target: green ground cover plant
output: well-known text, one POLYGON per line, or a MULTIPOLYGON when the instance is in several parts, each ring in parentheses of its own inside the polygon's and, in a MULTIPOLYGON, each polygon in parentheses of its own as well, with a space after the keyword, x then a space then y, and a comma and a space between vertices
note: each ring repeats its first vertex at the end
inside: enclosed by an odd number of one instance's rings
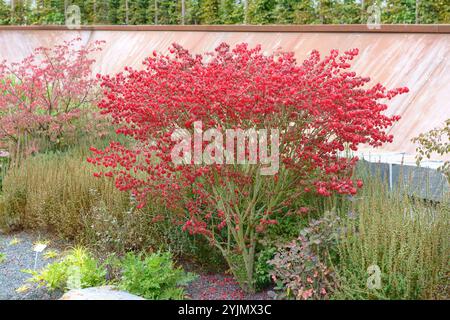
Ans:
POLYGON ((137 255, 129 252, 124 258, 121 264, 122 272, 121 278, 119 283, 119 287, 134 294, 141 296, 147 299, 161 299, 166 300, 177 299, 177 300, 185 298, 185 292, 183 287, 196 278, 193 274, 184 272, 180 267, 175 267, 170 253, 159 253, 143 255, 137 255))
POLYGON ((176 267, 171 253, 167 252, 145 253, 138 254, 131 252, 126 253, 122 258, 111 256, 102 262, 94 256, 94 254, 84 247, 77 247, 70 250, 58 261, 49 264, 41 270, 22 270, 33 275, 26 281, 36 283, 40 286, 44 286, 51 291, 56 290, 66 292, 72 289, 79 289, 110 284, 147 299, 184 299, 186 296, 184 288, 188 283, 196 278, 194 274, 185 272, 181 267, 176 267))
POLYGON ((49 264, 40 271, 30 270, 23 270, 26 272, 31 274, 33 276, 28 280, 31 282, 37 283, 41 286, 44 286, 50 290, 56 290, 67 291, 70 289, 78 289, 99 286, 106 283, 106 268, 99 263, 87 249, 81 247, 77 247, 69 251, 60 261, 49 264))

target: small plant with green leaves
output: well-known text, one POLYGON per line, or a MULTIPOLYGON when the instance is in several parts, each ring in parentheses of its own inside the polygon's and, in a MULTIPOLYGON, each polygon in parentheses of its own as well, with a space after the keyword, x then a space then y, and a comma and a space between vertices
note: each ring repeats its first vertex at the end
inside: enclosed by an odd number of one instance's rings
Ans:
POLYGON ((256 288, 260 290, 265 288, 271 284, 272 282, 271 278, 270 273, 273 269, 272 265, 267 262, 273 258, 276 252, 276 247, 268 247, 262 250, 261 250, 257 258, 255 266, 255 282, 256 288))
MULTIPOLYGON (((430 159, 433 154, 436 154, 440 156, 445 156, 450 154, 450 119, 447 119, 444 126, 440 128, 436 128, 420 135, 412 140, 414 142, 418 144, 418 146, 416 149, 417 153, 416 158, 418 166, 420 163, 424 158, 430 159)), ((439 169, 446 177, 450 184, 450 160, 447 160, 439 169)))
POLYGON ((6 260, 6 254, 4 253, 0 253, 0 264, 4 263, 6 260))
POLYGON ((122 262, 122 277, 119 286, 122 289, 147 299, 162 300, 166 300, 170 299, 177 300, 182 299, 186 296, 183 286, 195 279, 195 275, 185 272, 181 267, 175 267, 170 253, 165 253, 155 253, 147 255, 128 253, 122 262))
POLYGON ((56 250, 47 250, 43 255, 44 259, 48 260, 57 258, 59 254, 56 250))
POLYGON ((16 237, 14 237, 14 238, 10 240, 9 245, 12 246, 19 244, 21 241, 21 239, 16 237))
POLYGON ((28 270, 23 271, 29 273, 33 276, 29 281, 45 286, 50 290, 58 289, 64 291, 71 289, 93 287, 105 284, 106 280, 106 268, 98 262, 85 248, 78 247, 69 251, 67 255, 60 261, 49 264, 45 268, 40 271, 28 270))

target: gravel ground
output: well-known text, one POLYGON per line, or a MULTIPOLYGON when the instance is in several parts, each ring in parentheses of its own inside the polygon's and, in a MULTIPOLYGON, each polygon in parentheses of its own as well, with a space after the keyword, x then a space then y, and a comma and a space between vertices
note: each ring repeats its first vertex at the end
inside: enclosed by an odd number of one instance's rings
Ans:
POLYGON ((35 261, 35 253, 33 250, 33 246, 36 241, 50 241, 44 252, 39 254, 37 261, 36 268, 39 269, 52 262, 54 259, 45 259, 43 255, 46 251, 51 250, 61 251, 62 246, 62 242, 52 240, 47 237, 37 233, 22 232, 11 234, 2 234, 0 230, 0 255, 4 257, 0 259, 0 300, 39 300, 58 299, 62 294, 58 292, 49 293, 45 288, 38 288, 37 285, 26 282, 30 275, 20 271, 24 269, 33 269, 35 261))
POLYGON ((247 294, 241 289, 236 281, 231 276, 213 274, 215 275, 201 275, 187 286, 187 293, 190 299, 197 300, 270 300, 270 298, 267 291, 260 292, 255 294, 247 294))
MULTIPOLYGON (((50 250, 63 251, 68 245, 57 240, 51 239, 48 235, 44 235, 37 233, 23 232, 11 234, 2 234, 0 229, 0 300, 49 300, 61 298, 62 292, 48 292, 44 287, 38 288, 36 284, 33 284, 26 281, 31 275, 20 271, 26 269, 33 269, 35 261, 35 253, 32 248, 37 241, 49 241, 47 248, 41 253, 38 256, 36 267, 39 270, 49 263, 53 262, 55 259, 45 259, 43 254, 50 250), (28 286, 26 290, 20 290, 24 285, 28 286)), ((237 282, 230 276, 219 274, 202 274, 195 280, 189 284, 186 291, 190 299, 199 300, 265 300, 270 299, 267 291, 254 294, 247 294, 241 290, 237 282)))

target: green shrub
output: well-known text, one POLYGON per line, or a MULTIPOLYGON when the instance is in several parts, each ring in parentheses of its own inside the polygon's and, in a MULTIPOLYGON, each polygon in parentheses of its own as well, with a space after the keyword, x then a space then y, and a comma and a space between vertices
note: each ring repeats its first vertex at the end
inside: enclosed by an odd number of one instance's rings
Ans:
POLYGON ((180 268, 176 268, 172 260, 172 255, 169 253, 155 253, 148 255, 136 255, 129 252, 122 262, 122 278, 119 285, 121 289, 143 297, 149 299, 183 299, 185 295, 183 286, 194 279, 194 274, 186 273, 180 268))
MULTIPOLYGON (((443 127, 433 129, 414 138, 412 141, 418 145, 416 149, 416 156, 417 164, 420 165, 421 161, 425 158, 429 159, 433 156, 437 155, 442 156, 446 156, 450 154, 450 119, 447 119, 443 127)), ((446 177, 448 182, 450 183, 450 160, 446 160, 442 166, 438 168, 446 177)))
POLYGON ((70 289, 85 288, 97 286, 105 284, 106 270, 104 266, 100 265, 98 261, 85 249, 81 247, 72 249, 61 261, 49 264, 40 271, 27 270, 27 272, 32 274, 33 276, 29 281, 37 283, 45 286, 50 290, 58 289, 64 291, 70 289))
POLYGON ((401 192, 392 193, 387 190, 386 184, 377 178, 368 178, 362 191, 352 203, 351 214, 346 216, 343 221, 343 232, 337 247, 338 251, 334 264, 339 280, 339 286, 333 296, 337 299, 423 299, 448 298, 448 292, 442 289, 448 286, 449 267, 448 263, 449 251, 449 221, 450 206, 448 202, 433 205, 420 200, 411 198, 401 192), (368 289, 367 282, 369 277, 368 269, 372 264, 379 267, 381 271, 381 289, 368 289))
POLYGON ((267 262, 273 258, 277 249, 273 247, 267 247, 259 252, 255 266, 255 280, 257 289, 261 290, 265 288, 270 285, 272 281, 270 275, 270 273, 274 267, 267 262))
POLYGON ((2 253, 0 253, 0 264, 6 261, 6 254, 2 253))

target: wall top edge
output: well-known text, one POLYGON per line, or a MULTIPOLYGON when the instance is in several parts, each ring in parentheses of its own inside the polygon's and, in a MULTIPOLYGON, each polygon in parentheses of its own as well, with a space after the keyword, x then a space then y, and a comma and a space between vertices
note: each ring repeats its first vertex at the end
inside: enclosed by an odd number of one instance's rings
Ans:
POLYGON ((157 31, 178 31, 201 32, 282 32, 305 33, 401 33, 442 33, 446 34, 450 33, 450 24, 419 25, 403 24, 384 24, 379 26, 379 29, 371 29, 366 25, 96 25, 82 26, 78 28, 72 28, 62 25, 41 25, 19 26, 0 26, 0 31, 38 31, 42 30, 61 31, 157 31))

